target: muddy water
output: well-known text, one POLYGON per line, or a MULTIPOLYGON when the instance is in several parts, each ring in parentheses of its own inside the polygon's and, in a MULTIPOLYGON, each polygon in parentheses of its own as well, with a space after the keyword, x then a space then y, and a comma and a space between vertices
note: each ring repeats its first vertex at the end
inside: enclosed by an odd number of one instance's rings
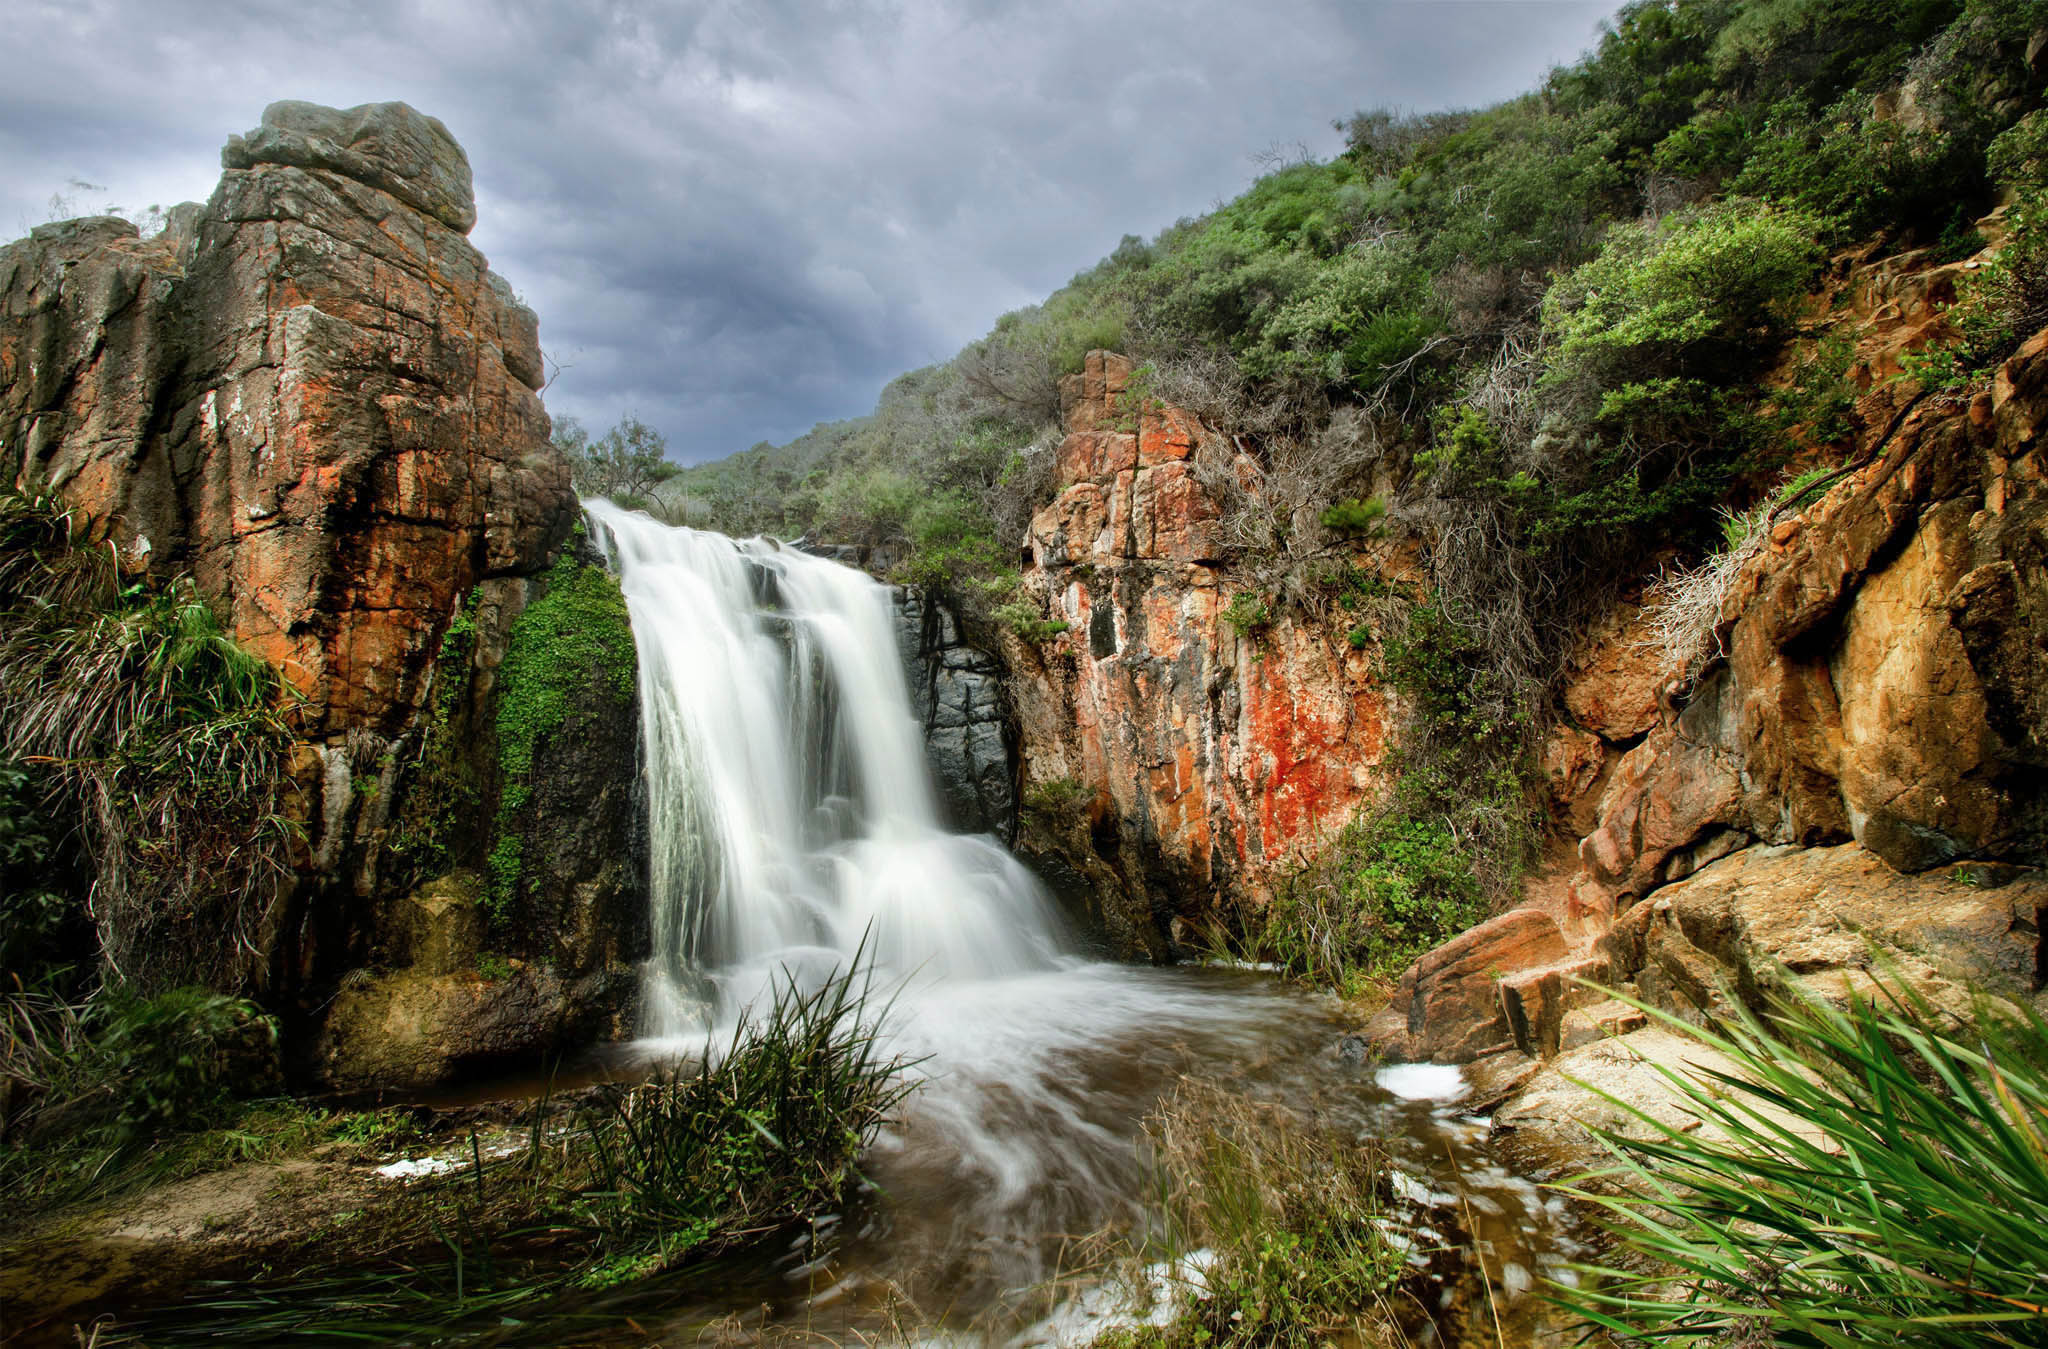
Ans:
MULTIPOLYGON (((1512 1343, 1527 1342, 1537 1302, 1529 1290, 1571 1253, 1561 1203, 1501 1169, 1487 1154, 1485 1123, 1465 1113, 1457 1070, 1377 1069, 1349 1062, 1339 1048, 1350 1028, 1337 1005, 1253 972, 1205 968, 1160 970, 1078 963, 1057 971, 909 991, 897 1003, 888 1036, 895 1051, 918 1059, 923 1085, 870 1155, 868 1200, 764 1260, 628 1290, 562 1310, 577 1326, 576 1343, 696 1343, 703 1339, 858 1341, 943 1336, 976 1344, 1081 1343, 1112 1322, 1123 1299, 1090 1234, 1157 1230, 1161 1196, 1140 1148, 1144 1118, 1189 1074, 1289 1109, 1320 1126, 1383 1142, 1394 1160, 1397 1215, 1424 1234, 1470 1225, 1512 1343)), ((562 1343, 559 1329, 505 1333, 505 1342, 562 1343)))

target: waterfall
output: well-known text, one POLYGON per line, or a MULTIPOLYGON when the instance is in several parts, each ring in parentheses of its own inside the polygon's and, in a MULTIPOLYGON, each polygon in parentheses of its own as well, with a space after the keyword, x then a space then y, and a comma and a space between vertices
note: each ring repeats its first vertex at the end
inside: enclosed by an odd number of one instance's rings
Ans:
POLYGON ((661 523, 599 499, 583 503, 628 602, 637 649, 650 835, 652 950, 645 987, 648 1031, 659 1037, 688 1035, 746 1005, 785 970, 798 979, 818 979, 847 966, 856 954, 887 982, 928 984, 1048 970, 1062 964, 1059 923, 1041 885, 992 838, 951 834, 942 827, 895 640, 889 590, 857 570, 759 538, 745 540, 661 523))

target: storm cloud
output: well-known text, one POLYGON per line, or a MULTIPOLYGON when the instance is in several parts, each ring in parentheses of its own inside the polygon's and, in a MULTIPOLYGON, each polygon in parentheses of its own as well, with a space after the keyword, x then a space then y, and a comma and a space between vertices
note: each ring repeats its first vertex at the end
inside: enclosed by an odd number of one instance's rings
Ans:
POLYGON ((1242 191, 1265 153, 1330 155, 1341 144, 1331 120, 1378 104, 1418 110, 1487 103, 1526 89, 1592 45, 1606 0, 1429 0, 1401 4, 1324 0, 899 4, 844 0, 743 4, 557 2, 283 3, 279 0, 13 0, 9 83, 0 90, 0 232, 12 236, 58 212, 145 208, 208 195, 226 136, 253 127, 267 102, 290 97, 341 106, 399 98, 445 121, 473 160, 480 218, 472 238, 541 317, 543 346, 562 367, 546 401, 600 429, 628 411, 663 430, 677 459, 700 461, 869 409, 888 378, 950 354, 1007 310, 1036 301, 1132 233, 1146 236, 1242 191))

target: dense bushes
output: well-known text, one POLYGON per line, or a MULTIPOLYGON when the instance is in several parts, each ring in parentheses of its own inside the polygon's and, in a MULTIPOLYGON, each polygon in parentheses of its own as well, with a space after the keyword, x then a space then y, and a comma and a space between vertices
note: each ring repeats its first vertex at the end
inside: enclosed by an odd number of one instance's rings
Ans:
POLYGON ((22 1212, 111 1192, 148 1175, 148 1156, 173 1134, 226 1122, 237 1099, 276 1090, 280 1083, 274 1022, 243 1000, 191 985, 146 997, 116 986, 78 1005, 46 993, 15 990, 0 997, 0 1192, 22 1212))

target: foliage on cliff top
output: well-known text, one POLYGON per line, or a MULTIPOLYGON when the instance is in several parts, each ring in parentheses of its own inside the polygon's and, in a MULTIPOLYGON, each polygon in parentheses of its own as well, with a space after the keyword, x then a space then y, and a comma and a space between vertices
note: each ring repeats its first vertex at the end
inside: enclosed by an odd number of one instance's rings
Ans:
MULTIPOLYGON (((1932 244, 1965 254, 2001 186, 2020 195, 2004 256, 1953 315, 1966 340, 1940 378, 1974 379, 2048 313, 2048 248, 2039 199, 2042 88, 2033 36, 2048 27, 2048 0, 1641 0, 1623 7, 1595 50, 1527 95, 1490 108, 1410 116, 1367 110, 1345 123, 1346 150, 1330 161, 1280 165, 1230 203, 1118 249, 1039 305, 1008 315, 949 362, 901 377, 872 415, 687 472, 673 485, 702 522, 859 541, 879 559, 915 557, 919 503, 957 502, 966 548, 921 575, 958 583, 1009 568, 1033 513, 1050 501, 1060 382, 1092 342, 1115 346, 1146 369, 1152 395, 1193 412, 1256 462, 1204 477, 1222 494, 1242 619, 1317 602, 1312 570, 1353 549, 1346 502, 1385 500, 1387 532, 1415 540, 1436 611, 1481 658, 1468 664, 1496 698, 1498 755, 1483 772, 1434 771, 1429 746, 1403 744, 1405 769, 1454 803, 1436 818, 1388 816, 1386 840, 1491 838, 1476 853, 1496 876, 1517 853, 1504 775, 1523 773, 1571 638, 1658 551, 1697 555, 1716 545, 1719 515, 1767 491, 1792 452, 1853 429, 1839 386, 1803 403, 1761 384, 1804 325, 1830 249, 1868 241, 1877 253, 1932 244), (1255 472, 1257 494, 1232 487, 1255 472)), ((1380 873, 1373 827, 1346 837, 1353 885, 1380 873)))
POLYGON ((291 690, 274 669, 233 643, 188 576, 155 583, 124 581, 110 549, 74 537, 72 518, 54 497, 0 494, 0 754, 28 769, 48 811, 81 840, 95 871, 88 893, 74 898, 96 926, 100 974, 153 989, 195 980, 223 989, 252 981, 275 888, 285 877, 290 828, 279 812, 292 743, 291 690))
POLYGON ((2048 1344, 2048 1260, 2040 1236, 2048 1227, 2048 1023, 2034 1009, 1983 1002, 1973 1024, 1957 1023, 1902 982, 1880 980, 1872 996, 1852 995, 1841 1009, 1811 998, 1790 1001, 1768 1018, 1740 1008, 1734 1020, 1704 1028, 1652 1011, 1669 1028, 1733 1061, 1729 1070, 1659 1067, 1694 1119, 1676 1127, 1629 1108, 1630 1134, 1602 1133, 1613 1165, 1578 1182, 1572 1192, 1600 1209, 1637 1262, 1589 1270, 1582 1285, 1552 1290, 1562 1303, 1633 1343, 1960 1346, 2048 1344))
POLYGON ((1238 542, 1291 560, 1320 556, 1343 541, 1318 519, 1338 502, 1371 499, 1377 474, 1399 482, 1391 523, 1431 540, 1436 584, 1471 616, 1505 612, 1480 635, 1540 684, 1546 638, 1649 542, 1709 543, 1713 510, 1773 449, 1755 381, 1815 276, 1823 245, 1874 235, 1893 247, 1955 236, 1993 202, 1993 142, 2041 99, 2025 55, 2048 10, 2041 0, 1642 0, 1623 9, 1596 50, 1528 95, 1485 110, 1407 116, 1370 110, 1346 122, 1347 149, 1332 161, 1285 164, 1212 213, 1120 247, 1042 304, 1007 315, 949 362, 902 376, 872 414, 685 472, 661 492, 691 520, 739 532, 803 533, 867 545, 881 563, 954 584, 1006 570, 1031 513, 1049 498, 1060 380, 1092 345, 1113 346, 1152 366, 1156 392, 1236 436, 1268 465, 1263 528, 1238 542), (1498 474, 1443 473, 1476 427, 1498 443, 1498 474), (945 501, 945 553, 934 557, 925 513, 945 501), (1334 453, 1330 433, 1340 420, 1363 453, 1334 453))

